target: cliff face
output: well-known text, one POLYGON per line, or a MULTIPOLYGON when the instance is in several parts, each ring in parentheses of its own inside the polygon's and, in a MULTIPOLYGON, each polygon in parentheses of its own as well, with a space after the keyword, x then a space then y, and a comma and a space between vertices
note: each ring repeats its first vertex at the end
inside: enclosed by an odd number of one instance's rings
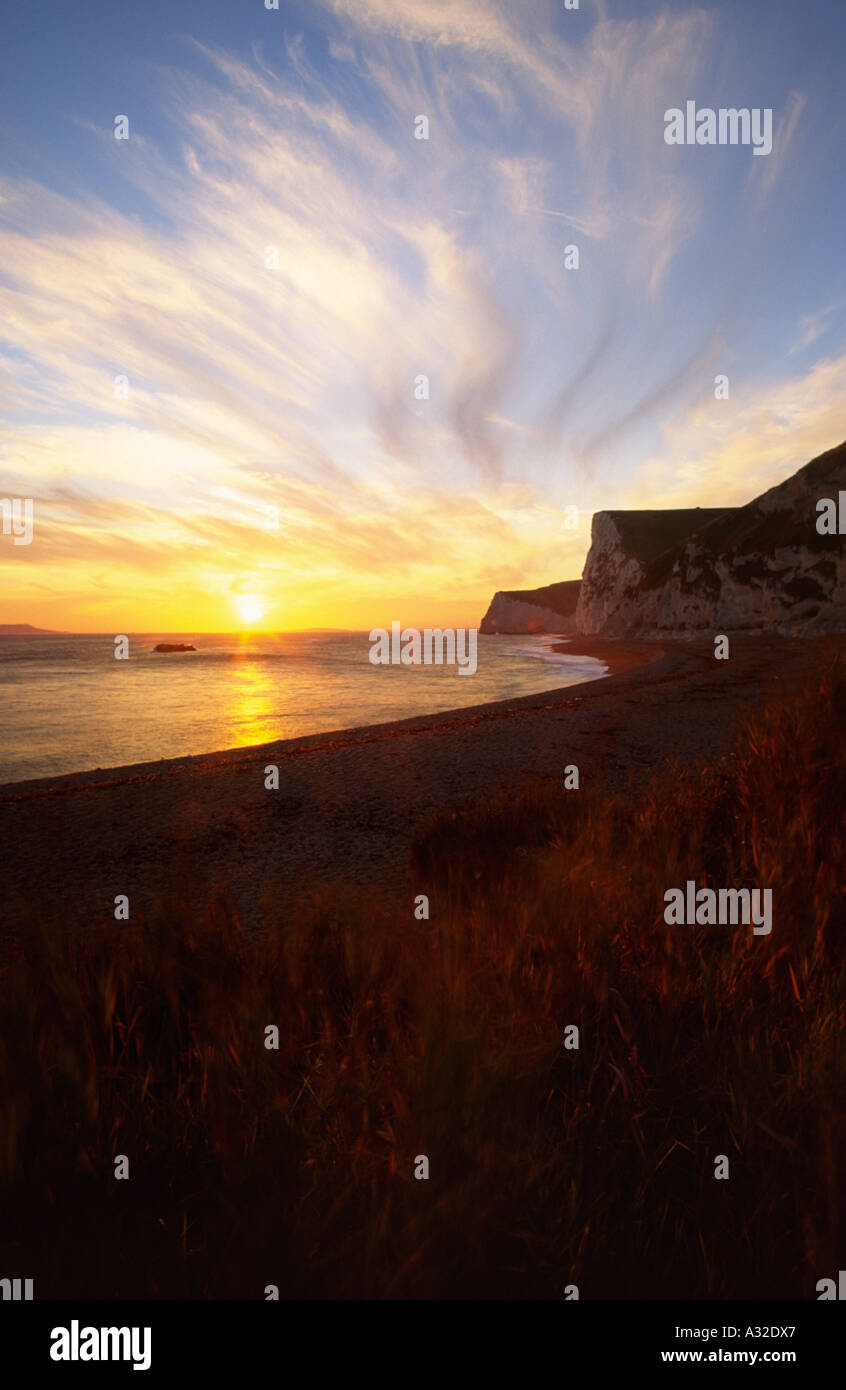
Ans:
POLYGON ((480 625, 480 632, 488 634, 571 633, 576 631, 575 614, 581 581, 573 580, 544 586, 536 590, 516 591, 500 591, 496 593, 480 625))
POLYGON ((713 632, 728 629, 770 629, 792 634, 846 629, 846 538, 837 534, 819 535, 817 503, 825 496, 837 504, 840 490, 846 489, 846 443, 818 457, 787 480, 741 508, 717 511, 599 513, 594 517, 591 548, 587 558, 576 618, 578 631, 609 635, 713 632))
POLYGON ((846 630, 846 442, 810 462, 788 479, 741 508, 598 512, 593 519, 591 544, 581 581, 569 581, 532 590, 497 592, 481 624, 482 633, 575 633, 627 636, 712 634, 718 631, 767 629, 788 634, 846 630), (843 532, 819 533, 817 503, 830 498, 833 514, 843 513, 843 532))
POLYGON ((595 513, 592 521, 591 544, 585 564, 576 617, 577 631, 585 633, 609 633, 630 628, 633 624, 633 604, 642 592, 650 566, 668 552, 672 553, 680 544, 700 527, 724 515, 724 511, 696 508, 661 511, 612 511, 595 513))

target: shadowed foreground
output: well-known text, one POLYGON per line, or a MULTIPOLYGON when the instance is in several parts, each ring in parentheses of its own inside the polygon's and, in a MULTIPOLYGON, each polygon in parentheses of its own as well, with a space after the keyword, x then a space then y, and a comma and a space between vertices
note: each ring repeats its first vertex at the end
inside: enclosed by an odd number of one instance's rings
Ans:
POLYGON ((190 902, 144 926, 63 934, 56 921, 32 920, 29 956, 6 959, 0 1061, 2 1242, 3 1272, 36 1277, 36 1297, 263 1298, 266 1284, 278 1284, 281 1297, 450 1298, 557 1298, 574 1282, 583 1298, 813 1297, 817 1279, 835 1274, 843 1252, 838 1181, 846 1157, 842 1028, 846 762, 846 689, 835 671, 752 720, 730 756, 703 773, 677 770, 626 796, 524 783, 434 816, 412 848, 413 879, 430 898, 431 920, 415 921, 410 899, 394 904, 365 889, 310 899, 257 942, 242 933, 224 901, 197 922, 190 902), (699 885, 773 888, 773 932, 762 938, 746 926, 666 927, 662 895, 692 877, 699 885), (567 1024, 579 1025, 580 1050, 560 1047, 567 1024), (429 1157, 430 1181, 414 1181, 415 1155, 429 1157), (730 1181, 714 1181, 715 1155, 729 1157, 730 1181), (129 1181, 113 1178, 117 1154, 129 1156, 129 1181), (279 1050, 264 1048, 267 1025, 279 1026, 279 1050))

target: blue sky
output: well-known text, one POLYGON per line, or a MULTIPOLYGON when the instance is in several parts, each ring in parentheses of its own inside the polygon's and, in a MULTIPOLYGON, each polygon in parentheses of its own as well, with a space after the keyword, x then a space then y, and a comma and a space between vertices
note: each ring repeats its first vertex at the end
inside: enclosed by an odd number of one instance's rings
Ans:
POLYGON ((596 508, 741 503, 846 435, 845 100, 842 83, 846 6, 836 3, 655 4, 583 0, 577 12, 557 0, 315 0, 267 11, 262 3, 94 3, 43 3, 7 10, 0 64, 0 375, 5 426, 0 454, 0 495, 34 496, 38 526, 32 547, 1 548, 5 618, 68 627, 227 627, 245 594, 258 599, 273 626, 477 620, 492 588, 526 586, 579 575, 596 508), (773 153, 757 158, 749 147, 667 146, 663 112, 686 104, 773 109, 773 153), (115 115, 129 116, 130 140, 114 140, 115 115), (714 399, 716 374, 729 376, 729 400, 714 399), (578 245, 579 269, 564 268, 565 246, 578 245), (429 140, 413 139, 418 114, 429 119, 429 140), (418 375, 429 376, 429 399, 414 397, 418 375), (566 507, 579 507, 579 526, 565 528, 566 507))

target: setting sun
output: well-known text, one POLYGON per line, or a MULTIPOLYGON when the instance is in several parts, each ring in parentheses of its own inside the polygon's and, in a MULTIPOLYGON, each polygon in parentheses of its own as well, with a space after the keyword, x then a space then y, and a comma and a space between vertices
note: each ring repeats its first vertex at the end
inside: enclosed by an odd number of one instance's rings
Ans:
POLYGON ((253 596, 246 596, 239 602, 239 612, 243 623, 251 625, 260 622, 264 614, 265 609, 261 600, 253 596))
MULTIPOLYGON (((815 1301, 846 1300, 844 957, 846 830, 846 83, 846 0, 150 0, 0 7, 0 189, 0 526, 0 1300, 72 1303, 50 1337, 49 1360, 151 1366, 187 1305, 195 1378, 243 1358, 241 1327, 217 1308, 247 1301, 552 1303, 585 1365, 600 1359, 608 1376, 672 1362, 829 1364, 815 1301)), ((250 1324, 253 1360, 275 1351, 273 1316, 250 1324)), ((1 1323, 7 1345, 31 1352, 25 1313, 1 1323)))

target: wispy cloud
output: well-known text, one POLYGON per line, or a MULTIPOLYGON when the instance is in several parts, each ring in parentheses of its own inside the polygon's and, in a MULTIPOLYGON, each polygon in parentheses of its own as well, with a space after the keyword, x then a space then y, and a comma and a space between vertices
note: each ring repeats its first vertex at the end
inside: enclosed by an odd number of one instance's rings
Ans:
POLYGON ((790 350, 791 354, 806 349, 827 333, 839 314, 846 308, 846 294, 840 294, 833 299, 823 308, 813 313, 804 315, 799 319, 799 335, 790 350))
MULTIPOLYGON (((379 593, 413 593, 452 603, 457 583, 473 606, 495 585, 537 582, 579 573, 586 534, 563 531, 563 507, 595 495, 599 506, 623 478, 630 495, 658 486, 663 465, 657 455, 632 478, 631 438, 660 430, 688 451, 691 484, 708 493, 726 483, 726 453, 687 432, 714 369, 748 306, 740 289, 764 258, 749 207, 783 187, 804 131, 805 97, 797 91, 782 110, 768 170, 741 178, 719 207, 721 217, 736 215, 719 295, 700 266, 715 224, 708 159, 682 161, 664 144, 662 115, 714 72, 721 32, 713 11, 655 9, 622 21, 597 4, 574 20, 551 0, 327 0, 309 11, 325 21, 329 56, 293 32, 246 55, 191 41, 183 68, 151 74, 169 136, 155 139, 134 116, 130 141, 114 141, 111 128, 78 127, 100 190, 113 170, 113 198, 81 185, 74 196, 13 176, 0 179, 0 397, 12 426, 0 451, 0 488, 38 498, 36 544, 0 556, 12 585, 43 584, 52 565, 80 612, 90 591, 101 614, 104 565, 113 575, 118 601, 172 606, 181 594, 192 613, 209 613, 243 582, 283 595, 287 621, 325 621, 328 609, 366 616, 379 593), (579 244, 579 271, 564 268, 566 244, 579 244), (414 139, 414 119, 428 117, 430 140, 414 139), (280 531, 262 529, 275 506, 280 531)), ((820 337, 838 309, 836 301, 799 324, 805 347, 820 337)), ((815 398, 820 421, 831 421, 832 405, 824 391, 815 398)), ((755 396, 765 427, 772 404, 765 392, 755 396)))
POLYGON ((689 412, 666 428, 663 453, 645 460, 638 479, 621 505, 648 507, 738 505, 751 500, 819 454, 846 439, 846 354, 820 362, 801 376, 791 377, 785 373, 738 404, 709 398, 698 402, 689 412))

